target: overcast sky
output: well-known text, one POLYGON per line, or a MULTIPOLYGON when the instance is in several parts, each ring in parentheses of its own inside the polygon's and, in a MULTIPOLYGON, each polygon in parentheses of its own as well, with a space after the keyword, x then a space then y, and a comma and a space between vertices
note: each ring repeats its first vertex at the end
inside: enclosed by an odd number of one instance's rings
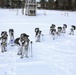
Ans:
POLYGON ((38 2, 41 0, 36 0, 38 2))

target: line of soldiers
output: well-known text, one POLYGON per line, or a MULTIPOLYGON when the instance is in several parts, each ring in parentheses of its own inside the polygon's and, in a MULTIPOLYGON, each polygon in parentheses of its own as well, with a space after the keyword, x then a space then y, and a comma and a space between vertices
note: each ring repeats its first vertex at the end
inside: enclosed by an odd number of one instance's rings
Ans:
MULTIPOLYGON (((49 34, 53 36, 53 40, 55 40, 56 36, 60 36, 63 32, 63 34, 66 33, 67 25, 65 24, 63 24, 63 27, 60 26, 56 28, 56 25, 54 24, 53 23, 50 27, 49 34)), ((41 37, 43 37, 42 31, 37 27, 36 29, 35 27, 35 32, 36 42, 40 42, 41 41, 41 37)), ((72 35, 74 35, 74 30, 75 32, 76 26, 75 25, 71 25, 70 32, 69 34, 72 35)))
MULTIPOLYGON (((56 35, 60 36, 62 32, 63 33, 66 33, 67 25, 65 24, 63 24, 63 27, 59 26, 59 28, 58 26, 56 30, 56 26, 57 25, 53 24, 50 26, 49 35, 50 33, 53 37, 53 41, 54 40, 56 35)), ((75 25, 71 25, 70 32, 69 34, 72 35, 74 35, 74 31, 76 28, 76 26, 75 25)))
POLYGON ((67 25, 65 24, 63 24, 63 27, 59 26, 59 28, 58 26, 56 30, 56 25, 54 24, 53 23, 50 27, 49 34, 51 34, 53 36, 53 40, 55 40, 56 35, 60 36, 62 32, 63 33, 67 33, 66 32, 67 25))
POLYGON ((43 37, 42 31, 37 27, 36 29, 35 27, 35 37, 37 38, 36 41, 36 42, 40 42, 41 40, 41 35, 43 37))
MULTIPOLYGON (((13 29, 9 29, 10 43, 11 46, 17 45, 19 49, 18 48, 18 52, 17 55, 21 55, 21 58, 26 57, 28 58, 28 52, 29 46, 31 43, 31 56, 33 56, 32 53, 32 41, 29 40, 29 35, 28 35, 24 33, 21 34, 18 38, 14 39, 14 30, 13 29)), ((57 25, 53 24, 50 26, 50 30, 49 34, 53 36, 53 40, 54 40, 56 35, 60 36, 62 32, 63 33, 66 33, 67 25, 65 24, 63 24, 63 27, 59 26, 59 28, 58 26, 56 31, 56 26, 57 25)), ((8 36, 7 31, 3 31, 2 30, 0 39, 1 41, 1 52, 6 52, 7 51, 7 47, 8 43, 7 44, 8 36)), ((35 32, 36 42, 41 42, 41 38, 43 37, 42 31, 37 27, 36 29, 35 27, 35 32)), ((74 35, 74 31, 76 28, 75 24, 74 26, 73 24, 70 29, 70 33, 68 34, 73 35, 74 35)))
MULTIPOLYGON (((29 41, 31 44, 32 47, 32 41, 30 41, 28 37, 30 36, 24 33, 21 34, 20 37, 19 37, 15 39, 14 38, 14 30, 13 29, 9 29, 9 33, 10 39, 9 44, 12 46, 17 45, 19 47, 17 55, 21 55, 21 58, 26 57, 28 58, 28 53, 29 41)), ((1 51, 2 53, 7 51, 7 46, 8 42, 7 44, 8 36, 7 31, 3 31, 2 30, 0 39, 1 41, 1 51)), ((30 52, 32 53, 32 51, 30 52)), ((32 56, 32 54, 30 55, 32 56)), ((31 48, 31 50, 32 50, 32 49, 31 48)))
MULTIPOLYGON (((7 44, 8 36, 7 31, 3 31, 2 30, 0 39, 1 43, 1 52, 6 52, 7 50, 7 44)), ((14 42, 14 30, 13 29, 9 29, 10 42, 11 46, 14 42)))

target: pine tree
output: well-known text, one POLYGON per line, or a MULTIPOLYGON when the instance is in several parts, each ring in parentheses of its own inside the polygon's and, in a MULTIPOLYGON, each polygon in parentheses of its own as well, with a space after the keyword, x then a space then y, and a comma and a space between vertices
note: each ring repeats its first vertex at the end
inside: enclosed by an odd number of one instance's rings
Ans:
POLYGON ((48 9, 53 9, 54 0, 48 0, 48 9))
POLYGON ((74 2, 74 9, 76 9, 76 0, 74 2))
POLYGON ((59 4, 58 0, 56 0, 55 3, 55 9, 58 9, 58 4, 59 4))
POLYGON ((72 8, 72 0, 68 0, 68 9, 71 10, 72 8))
POLYGON ((46 0, 40 0, 41 7, 44 9, 46 4, 46 0))

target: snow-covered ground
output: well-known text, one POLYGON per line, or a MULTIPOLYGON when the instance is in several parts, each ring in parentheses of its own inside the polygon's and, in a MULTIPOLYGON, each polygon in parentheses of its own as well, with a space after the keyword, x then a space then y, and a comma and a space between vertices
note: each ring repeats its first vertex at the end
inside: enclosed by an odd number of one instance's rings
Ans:
MULTIPOLYGON (((5 53, 1 53, 1 45, 0 48, 0 75, 76 75, 76 29, 75 31, 75 35, 69 35, 71 25, 76 25, 76 12, 69 11, 64 11, 46 10, 37 10, 37 16, 25 16, 21 14, 21 10, 19 10, 18 16, 17 14, 17 10, 15 9, 0 9, 0 32, 3 31, 7 31, 7 33, 10 28, 13 28, 15 32, 15 38, 19 37, 21 33, 25 33, 29 35, 30 40, 33 41, 32 47, 33 53, 33 57, 31 57, 31 48, 29 48, 29 58, 26 58, 20 59, 20 56, 17 55, 18 49, 18 47, 16 46, 10 47, 12 46, 8 45, 7 50, 9 50, 5 53), (56 25, 56 27, 61 26, 63 26, 63 24, 67 24, 68 26, 66 33, 61 35, 61 36, 55 38, 57 39, 53 40, 51 35, 49 35, 49 29, 52 23, 56 25), (35 42, 36 40, 34 30, 37 26, 38 27, 41 29, 44 36, 42 37, 41 42, 35 42)), ((8 37, 8 43, 9 41, 9 35, 8 37)))

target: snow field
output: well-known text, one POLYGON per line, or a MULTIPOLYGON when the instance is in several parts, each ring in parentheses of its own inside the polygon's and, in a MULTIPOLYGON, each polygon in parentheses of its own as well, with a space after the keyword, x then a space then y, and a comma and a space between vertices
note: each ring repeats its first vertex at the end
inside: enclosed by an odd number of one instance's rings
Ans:
MULTIPOLYGON (((19 12, 17 16, 16 11, 18 10, 14 9, 0 9, 0 32, 3 31, 7 31, 7 33, 9 29, 12 28, 15 30, 15 38, 19 37, 21 33, 25 33, 29 34, 30 37, 29 37, 31 41, 33 41, 32 47, 33 53, 33 57, 31 58, 30 48, 29 51, 29 56, 28 60, 27 58, 20 59, 20 56, 17 55, 18 49, 18 47, 16 46, 12 47, 9 45, 8 45, 6 53, 1 53, 0 51, 0 74, 3 75, 76 75, 76 41, 75 43, 76 37, 76 29, 75 31, 75 35, 69 35, 69 33, 71 25, 76 25, 75 16, 76 18, 76 12, 68 11, 63 11, 47 10, 37 10, 37 16, 25 16, 21 14, 21 9, 19 9, 19 12), (55 38, 57 39, 53 40, 51 35, 49 35, 49 28, 51 24, 56 24, 56 27, 61 26, 63 26, 63 24, 67 24, 68 26, 66 33, 62 35, 55 38), (42 30, 42 34, 45 35, 41 38, 41 42, 39 43, 34 41, 36 41, 34 30, 37 26, 38 27, 42 30), (68 13, 68 16, 64 14, 67 13, 68 13), (44 15, 44 11, 45 11, 46 15, 44 15)), ((9 41, 9 35, 8 37, 8 43, 9 41)), ((1 52, 1 48, 0 50, 1 52)))

